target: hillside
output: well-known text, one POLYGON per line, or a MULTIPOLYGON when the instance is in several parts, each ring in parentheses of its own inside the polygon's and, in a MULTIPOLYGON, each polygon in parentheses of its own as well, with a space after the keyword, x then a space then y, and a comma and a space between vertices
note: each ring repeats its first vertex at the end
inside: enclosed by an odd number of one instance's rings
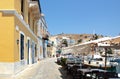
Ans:
POLYGON ((59 34, 54 36, 57 36, 58 39, 62 39, 66 38, 72 40, 76 41, 75 42, 74 44, 78 44, 84 42, 85 42, 96 39, 103 37, 102 35, 90 34, 59 34))

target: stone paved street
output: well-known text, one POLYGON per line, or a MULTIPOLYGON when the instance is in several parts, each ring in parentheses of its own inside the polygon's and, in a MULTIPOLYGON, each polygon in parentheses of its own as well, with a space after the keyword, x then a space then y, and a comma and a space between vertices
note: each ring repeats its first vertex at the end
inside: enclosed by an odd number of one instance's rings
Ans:
POLYGON ((56 64, 55 61, 57 59, 53 58, 48 58, 43 60, 42 60, 39 62, 31 66, 24 71, 18 75, 13 78, 16 79, 69 79, 71 78, 66 75, 66 71, 59 65, 56 64))

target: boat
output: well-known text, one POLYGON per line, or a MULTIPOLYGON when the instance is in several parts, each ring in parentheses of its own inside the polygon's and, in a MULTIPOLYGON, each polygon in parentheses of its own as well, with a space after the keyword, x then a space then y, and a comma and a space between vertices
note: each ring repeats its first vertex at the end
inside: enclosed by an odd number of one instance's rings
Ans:
POLYGON ((115 67, 116 67, 118 63, 114 62, 110 62, 108 59, 105 66, 105 57, 103 57, 100 55, 93 55, 93 58, 91 54, 91 56, 86 56, 84 59, 84 66, 94 68, 98 68, 103 69, 112 70, 113 71, 114 70, 115 72, 115 67))

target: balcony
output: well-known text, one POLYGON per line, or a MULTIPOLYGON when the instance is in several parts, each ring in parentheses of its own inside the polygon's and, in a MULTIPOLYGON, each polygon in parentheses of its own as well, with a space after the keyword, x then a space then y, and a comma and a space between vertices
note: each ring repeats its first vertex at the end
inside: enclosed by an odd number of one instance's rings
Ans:
POLYGON ((49 40, 49 35, 48 34, 44 34, 42 38, 44 40, 49 40))
POLYGON ((41 15, 40 14, 40 10, 39 6, 38 1, 30 1, 29 4, 29 10, 33 17, 33 18, 38 20, 39 19, 41 15))
POLYGON ((49 43, 48 42, 47 47, 50 47, 53 46, 49 43))

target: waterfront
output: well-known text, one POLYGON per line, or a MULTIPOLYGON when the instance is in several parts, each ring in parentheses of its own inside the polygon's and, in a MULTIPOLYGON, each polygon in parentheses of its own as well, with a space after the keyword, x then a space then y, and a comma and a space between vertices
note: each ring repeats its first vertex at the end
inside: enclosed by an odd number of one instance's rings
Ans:
POLYGON ((62 0, 57 1, 55 0, 50 1, 40 0, 1 0, 0 5, 0 79, 71 79, 75 78, 79 79, 84 78, 86 71, 92 73, 95 67, 97 71, 108 72, 108 67, 110 72, 111 73, 120 74, 120 35, 119 31, 120 21, 120 13, 119 6, 120 0, 116 1, 112 1, 106 0, 104 1, 100 0, 100 2, 97 0, 93 1, 89 0, 76 0, 78 1, 62 0), (65 53, 66 54, 72 54, 64 57, 65 53), (96 59, 94 55, 99 55, 96 59), (109 60, 108 56, 112 57, 109 60), (70 59, 69 57, 75 57, 70 59), (91 55, 90 57, 87 55, 91 55))

